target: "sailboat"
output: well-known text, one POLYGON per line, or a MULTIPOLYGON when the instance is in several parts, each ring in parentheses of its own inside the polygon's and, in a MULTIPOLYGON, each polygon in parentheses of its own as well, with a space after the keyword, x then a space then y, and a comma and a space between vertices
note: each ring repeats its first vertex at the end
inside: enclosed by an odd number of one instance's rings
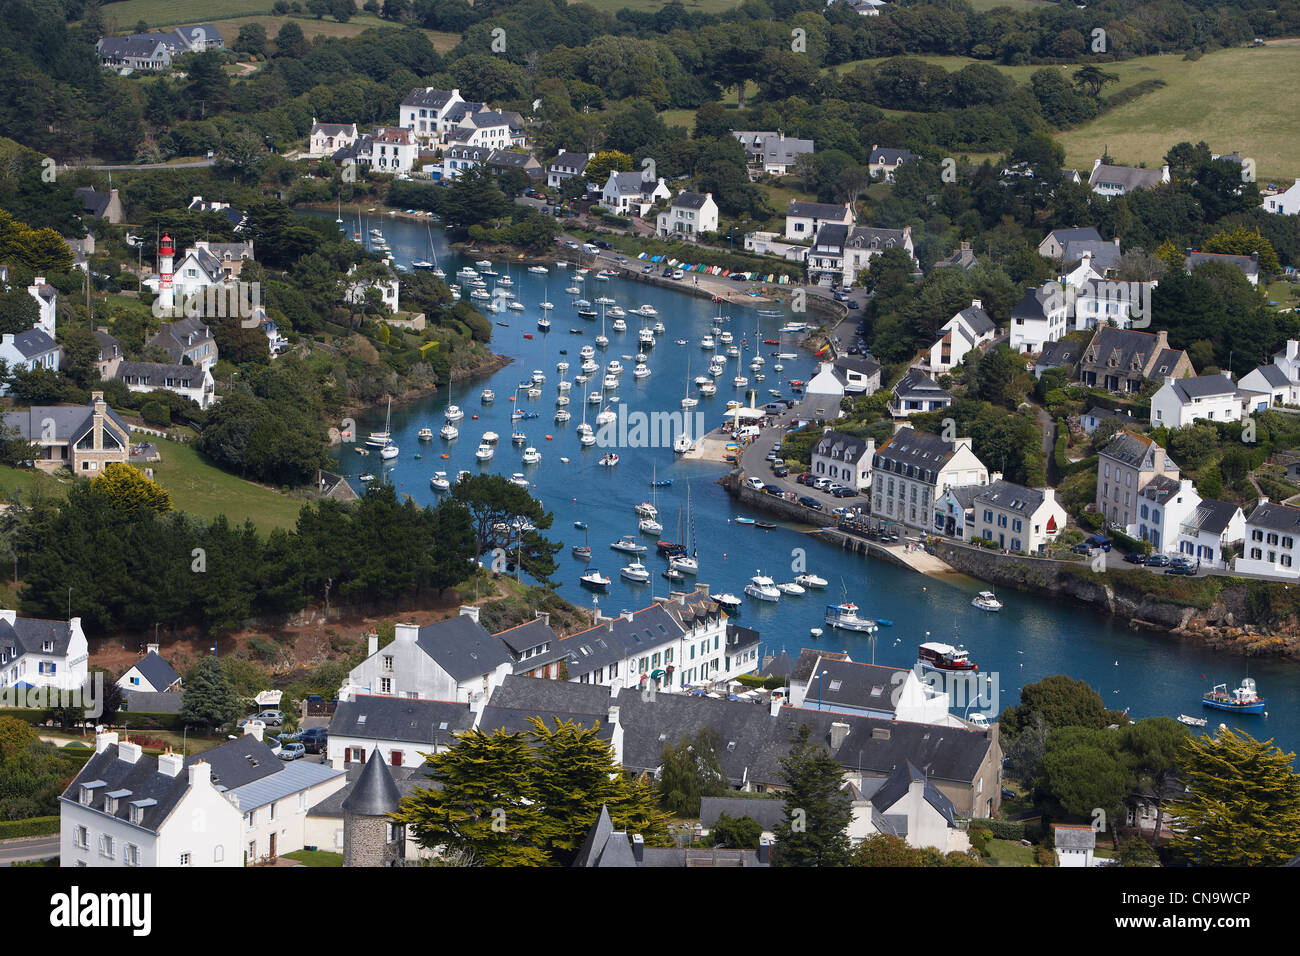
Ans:
POLYGON ((584 546, 572 546, 571 550, 574 557, 580 560, 590 560, 592 555, 589 543, 588 532, 584 522, 583 530, 584 530, 584 546))
POLYGON ((391 434, 389 426, 389 422, 391 415, 391 395, 388 400, 388 408, 386 419, 385 429, 380 432, 371 432, 367 439, 366 444, 373 447, 383 448, 391 442, 391 434))
POLYGON ((588 447, 596 443, 596 437, 591 425, 586 422, 588 403, 583 403, 583 419, 577 429, 580 444, 584 447, 588 447))
POLYGON ((698 563, 695 532, 691 501, 691 492, 688 485, 687 506, 687 523, 690 546, 689 554, 680 554, 673 557, 670 562, 671 568, 684 574, 693 575, 698 573, 698 563))
POLYGON ((698 400, 690 396, 689 392, 691 381, 689 372, 690 370, 689 353, 687 359, 686 386, 684 397, 681 402, 682 409, 689 409, 698 405, 698 400))
MULTIPOLYGON (((663 525, 656 520, 657 512, 657 477, 653 477, 652 482, 652 502, 645 515, 639 523, 638 528, 641 533, 659 535, 663 530, 663 525)), ((657 465, 652 471, 652 476, 657 473, 657 465)))

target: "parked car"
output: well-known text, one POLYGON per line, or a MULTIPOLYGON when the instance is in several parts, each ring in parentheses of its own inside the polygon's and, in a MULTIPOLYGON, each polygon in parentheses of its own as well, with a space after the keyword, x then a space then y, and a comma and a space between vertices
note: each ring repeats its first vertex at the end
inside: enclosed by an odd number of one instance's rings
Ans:
POLYGON ((857 301, 849 300, 846 304, 847 308, 851 310, 855 310, 860 309, 860 305, 857 301))
POLYGON ((765 493, 778 496, 782 494, 783 490, 780 486, 773 484, 766 484, 763 489, 765 493))
POLYGON ((593 244, 602 249, 608 250, 612 248, 611 244, 607 241, 603 240, 596 240, 593 244))
POLYGON ((306 755, 306 747, 301 743, 297 742, 293 742, 282 745, 277 755, 282 760, 289 761, 301 758, 306 755))
POLYGON ((672 278, 674 269, 670 266, 666 267, 662 270, 661 276, 667 278, 672 278))
POLYGON ((804 472, 797 475, 796 481, 801 484, 808 485, 812 484, 813 476, 809 472, 804 472))
POLYGON ((1147 563, 1147 559, 1146 556, 1139 552, 1132 552, 1124 556, 1124 562, 1142 565, 1147 563))
POLYGON ((832 494, 837 498, 854 497, 858 496, 859 492, 855 489, 845 486, 841 486, 832 490, 832 494))
POLYGON ((263 711, 256 715, 256 719, 261 720, 269 726, 279 726, 283 723, 284 715, 282 711, 275 709, 263 711))
POLYGON ((787 466, 783 464, 774 464, 772 469, 773 473, 777 477, 787 477, 789 473, 789 470, 787 466))
POLYGON ((770 462, 776 460, 777 456, 775 449, 770 449, 766 456, 766 460, 770 462))
POLYGON ((1077 554, 1086 555, 1091 554, 1092 548, 1085 542, 1081 542, 1071 546, 1070 551, 1077 554))
POLYGON ((798 498, 798 503, 814 510, 823 510, 822 504, 816 499, 809 496, 802 496, 798 498))
POLYGON ((765 483, 762 479, 756 476, 753 476, 747 479, 747 484, 752 488, 756 490, 762 490, 765 483))
POLYGON ((1196 572, 1195 568, 1186 564, 1173 564, 1165 570, 1165 574, 1183 575, 1190 576, 1195 576, 1196 572))
POLYGON ((1145 564, 1149 567, 1167 567, 1171 564, 1169 557, 1163 554, 1152 554, 1147 557, 1145 564))
POLYGON ((1099 548, 1108 553, 1112 547, 1112 543, 1109 539, 1099 535, 1093 535, 1086 539, 1084 543, 1094 548, 1099 548))
POLYGON ((642 268, 641 273, 644 274, 650 274, 653 270, 653 266, 647 265, 642 268))
POLYGON ((672 279, 679 280, 683 279, 685 274, 683 270, 679 269, 675 269, 672 274, 672 279))
POLYGON ((813 487, 819 490, 829 490, 832 483, 829 478, 822 477, 814 478, 813 487))
POLYGON ((299 739, 309 753, 317 754, 326 752, 328 741, 328 732, 326 728, 312 728, 303 731, 299 739))

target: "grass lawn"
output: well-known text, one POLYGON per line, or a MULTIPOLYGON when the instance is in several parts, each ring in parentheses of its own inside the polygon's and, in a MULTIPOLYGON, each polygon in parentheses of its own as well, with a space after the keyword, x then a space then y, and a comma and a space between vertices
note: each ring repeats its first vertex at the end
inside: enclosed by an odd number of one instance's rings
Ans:
MULTIPOLYGON (((643 12, 656 12, 664 6, 664 0, 581 0, 594 9, 612 14, 623 8, 643 12)), ((719 13, 734 9, 739 6, 739 0, 681 0, 689 13, 719 13)))
POLYGON ((308 867, 343 867, 343 857, 341 853, 337 853, 322 851, 299 850, 281 855, 286 858, 296 860, 308 867))
MULTIPOLYGON (((268 39, 274 40, 283 24, 291 21, 296 22, 302 30, 305 38, 310 40, 317 36, 334 37, 352 37, 372 28, 398 28, 398 25, 369 14, 360 14, 344 24, 327 18, 320 20, 308 17, 261 15, 235 16, 220 20, 216 24, 228 46, 233 44, 242 26, 247 23, 259 23, 265 28, 268 39)), ((445 53, 460 42, 461 35, 431 30, 423 30, 439 53, 445 53)), ((125 0, 126 3, 145 2, 150 0, 125 0)), ((265 13, 268 8, 263 5, 261 13, 265 13)))
POLYGON ((0 501, 4 501, 16 494, 26 503, 32 491, 38 488, 47 493, 60 496, 66 495, 66 485, 57 479, 38 470, 5 466, 0 466, 0 501))
POLYGON ((1288 309, 1300 306, 1300 285, 1284 280, 1280 280, 1269 284, 1266 288, 1267 301, 1277 303, 1276 309, 1288 309))
POLYGON ((209 520, 224 512, 233 524, 241 524, 246 517, 251 519, 263 535, 275 528, 293 528, 304 501, 229 474, 203 461, 192 446, 151 438, 157 441, 162 460, 153 465, 155 479, 171 492, 174 507, 209 520))
POLYGON ((1034 848, 1024 846, 1017 841, 994 839, 989 841, 988 846, 991 856, 984 861, 990 866, 1015 867, 1035 866, 1035 853, 1034 848))

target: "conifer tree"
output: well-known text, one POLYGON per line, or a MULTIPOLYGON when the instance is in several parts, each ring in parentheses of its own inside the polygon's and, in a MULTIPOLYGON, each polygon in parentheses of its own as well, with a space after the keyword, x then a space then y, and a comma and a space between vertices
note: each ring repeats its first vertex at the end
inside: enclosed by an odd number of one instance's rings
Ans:
POLYGON ((850 862, 850 843, 847 833, 852 814, 851 801, 846 791, 841 789, 842 772, 838 763, 825 747, 812 742, 810 728, 807 724, 801 726, 793 741, 790 753, 781 760, 783 781, 788 788, 785 804, 786 819, 775 830, 777 849, 774 860, 778 866, 847 866, 850 862))

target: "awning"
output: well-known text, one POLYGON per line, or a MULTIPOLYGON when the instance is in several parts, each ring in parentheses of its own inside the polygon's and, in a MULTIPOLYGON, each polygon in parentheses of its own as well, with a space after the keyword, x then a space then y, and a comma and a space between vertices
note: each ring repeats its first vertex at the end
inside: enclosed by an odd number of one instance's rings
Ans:
POLYGON ((665 671, 662 669, 654 669, 650 675, 651 679, 655 680, 659 680, 665 675, 665 671))

